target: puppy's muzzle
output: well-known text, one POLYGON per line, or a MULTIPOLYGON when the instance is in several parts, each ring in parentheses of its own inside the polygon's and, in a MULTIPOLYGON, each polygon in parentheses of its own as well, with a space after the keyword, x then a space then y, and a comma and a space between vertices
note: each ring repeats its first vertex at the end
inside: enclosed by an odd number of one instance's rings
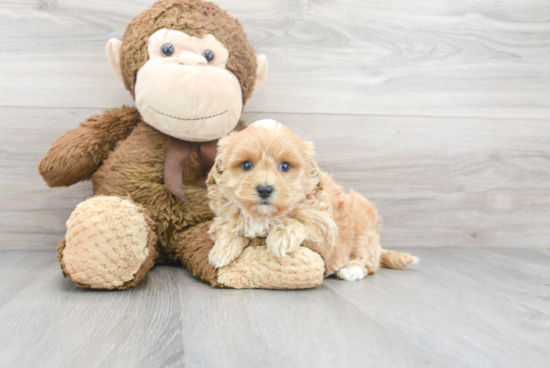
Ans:
POLYGON ((264 200, 270 197, 273 192, 273 186, 263 185, 261 186, 257 186, 256 190, 260 198, 264 199, 264 200))

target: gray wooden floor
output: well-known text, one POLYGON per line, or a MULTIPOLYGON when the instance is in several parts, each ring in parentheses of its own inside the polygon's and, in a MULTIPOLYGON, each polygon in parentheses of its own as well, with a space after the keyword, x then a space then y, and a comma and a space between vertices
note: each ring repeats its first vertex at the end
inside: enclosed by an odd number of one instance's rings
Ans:
POLYGON ((415 249, 410 252, 423 257, 418 267, 403 271, 384 270, 359 282, 351 283, 329 278, 316 289, 301 291, 240 290, 215 289, 201 283, 182 268, 158 267, 151 272, 145 282, 134 289, 121 292, 102 292, 77 289, 70 281, 63 279, 53 251, 0 251, 0 367, 167 367, 171 366, 206 367, 546 367, 550 365, 550 250, 502 249, 463 249, 415 249))

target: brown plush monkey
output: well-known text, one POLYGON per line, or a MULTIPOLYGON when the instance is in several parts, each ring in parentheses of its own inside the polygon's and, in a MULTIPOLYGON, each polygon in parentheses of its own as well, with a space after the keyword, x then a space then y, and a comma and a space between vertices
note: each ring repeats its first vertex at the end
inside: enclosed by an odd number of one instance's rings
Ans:
POLYGON ((64 275, 83 287, 101 289, 123 289, 137 285, 154 265, 164 263, 185 265, 196 275, 215 286, 231 287, 302 288, 312 287, 322 282, 324 263, 318 254, 304 247, 287 258, 277 258, 267 253, 261 239, 255 239, 236 261, 217 270, 208 263, 208 254, 213 245, 207 233, 213 215, 209 208, 206 190, 201 184, 214 159, 217 139, 235 129, 239 130, 245 127, 239 116, 246 101, 262 84, 266 77, 267 61, 265 55, 256 56, 239 22, 213 4, 199 0, 166 0, 154 4, 129 23, 122 42, 112 39, 107 43, 107 55, 112 67, 135 99, 137 106, 113 109, 92 117, 57 140, 40 163, 40 172, 50 187, 68 186, 80 181, 92 179, 95 196, 79 204, 67 222, 67 232, 57 251, 64 275))

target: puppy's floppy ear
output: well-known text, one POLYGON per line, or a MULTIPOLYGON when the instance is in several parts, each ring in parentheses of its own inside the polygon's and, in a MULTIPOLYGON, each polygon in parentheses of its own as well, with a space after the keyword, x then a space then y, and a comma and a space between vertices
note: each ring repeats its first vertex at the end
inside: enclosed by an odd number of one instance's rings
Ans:
POLYGON ((223 172, 221 168, 222 166, 222 159, 219 148, 218 149, 218 153, 215 160, 214 164, 209 173, 206 182, 206 186, 209 187, 217 184, 223 172))
POLYGON ((306 148, 305 151, 307 154, 306 160, 307 159, 309 163, 309 167, 310 185, 307 189, 307 195, 316 188, 322 188, 320 180, 320 170, 315 160, 315 153, 313 143, 308 141, 305 141, 306 148))
POLYGON ((320 174, 320 170, 315 160, 311 158, 310 163, 310 173, 313 187, 320 187, 321 189, 320 174))
POLYGON ((208 175, 206 182, 207 187, 209 186, 216 185, 219 181, 224 170, 225 170, 224 166, 225 156, 226 149, 229 144, 231 136, 236 133, 232 133, 227 136, 223 138, 218 141, 217 153, 215 161, 213 166, 208 175))
POLYGON ((209 187, 215 185, 217 180, 221 174, 221 172, 218 172, 216 165, 217 166, 216 164, 215 164, 210 171, 207 178, 206 182, 206 186, 209 187))

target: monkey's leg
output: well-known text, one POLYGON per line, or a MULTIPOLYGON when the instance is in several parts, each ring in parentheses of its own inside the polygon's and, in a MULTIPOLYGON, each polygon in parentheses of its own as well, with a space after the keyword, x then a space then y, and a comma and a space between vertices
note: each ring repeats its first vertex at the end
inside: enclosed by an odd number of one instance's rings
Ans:
POLYGON ((64 275, 73 281, 80 287, 98 289, 124 289, 134 286, 143 279, 154 263, 156 237, 150 226, 154 224, 144 209, 138 206, 130 200, 114 196, 95 196, 79 204, 67 222, 67 234, 57 249, 58 256, 64 275))
POLYGON ((228 265, 217 269, 210 264, 208 259, 209 253, 214 245, 207 232, 210 226, 210 221, 196 226, 186 231, 176 235, 172 241, 172 249, 185 266, 196 276, 214 286, 232 288, 300 289, 311 288, 321 283, 324 276, 324 262, 319 254, 307 248, 303 247, 285 257, 277 257, 268 252, 265 243, 265 239, 255 239, 250 246, 244 249, 240 256, 228 265))

